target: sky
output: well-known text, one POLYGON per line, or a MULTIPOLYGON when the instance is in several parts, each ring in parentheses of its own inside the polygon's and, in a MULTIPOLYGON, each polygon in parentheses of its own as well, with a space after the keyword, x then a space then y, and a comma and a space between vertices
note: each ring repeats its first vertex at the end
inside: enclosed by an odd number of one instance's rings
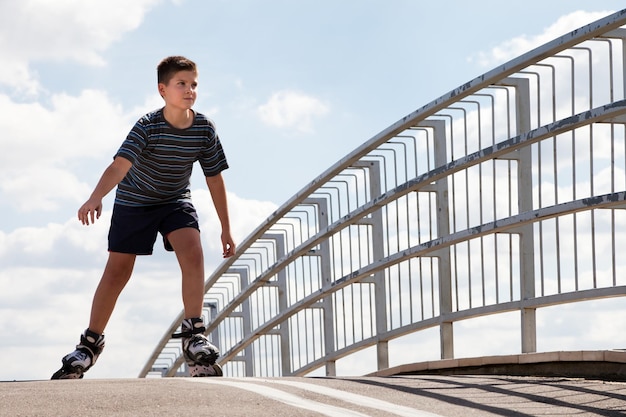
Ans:
MULTIPOLYGON (((75 211, 87 198, 134 122, 142 115, 163 105, 156 88, 156 65, 166 55, 186 55, 199 66, 199 91, 195 109, 214 119, 231 168, 225 172, 234 238, 240 242, 276 209, 334 163, 392 123, 464 83, 529 50, 621 8, 620 2, 571 0, 511 2, 504 8, 501 1, 335 0, 115 0, 104 2, 93 0, 0 0, 0 323, 0 380, 48 379, 60 366, 60 357, 72 351, 88 321, 91 299, 107 258, 106 242, 113 192, 104 201, 104 214, 94 226, 80 225, 75 211)), ((157 245, 152 257, 141 257, 106 329, 106 350, 86 378, 136 378, 160 338, 182 308, 179 271, 174 257, 157 245)), ((606 318, 624 316, 619 299, 543 309, 538 314, 538 350, 608 349, 626 347, 621 321, 606 318)), ((457 356, 519 352, 518 316, 491 317, 490 352, 484 350, 483 318, 459 324, 455 331, 457 356)), ((207 275, 221 263, 219 226, 199 168, 192 179, 192 195, 200 216, 207 275)), ((414 344, 438 355, 438 337, 427 331, 415 339, 414 344)), ((338 364, 338 372, 358 373, 356 358, 338 364)), ((392 358, 392 366, 412 357, 392 358)))

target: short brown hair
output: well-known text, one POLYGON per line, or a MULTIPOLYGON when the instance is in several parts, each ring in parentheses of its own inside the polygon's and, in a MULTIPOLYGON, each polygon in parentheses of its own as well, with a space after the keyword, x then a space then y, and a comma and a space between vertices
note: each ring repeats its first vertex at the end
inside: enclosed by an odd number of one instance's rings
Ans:
POLYGON ((196 63, 187 58, 182 56, 171 56, 163 59, 157 66, 157 73, 158 83, 168 84, 174 74, 180 71, 192 71, 197 72, 196 63))

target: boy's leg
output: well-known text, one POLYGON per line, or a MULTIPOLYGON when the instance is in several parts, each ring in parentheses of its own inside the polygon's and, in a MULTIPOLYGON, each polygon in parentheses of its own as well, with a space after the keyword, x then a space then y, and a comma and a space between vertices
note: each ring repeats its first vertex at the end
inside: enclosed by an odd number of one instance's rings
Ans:
POLYGON ((104 347, 104 330, 112 314, 117 299, 131 276, 136 256, 135 255, 110 252, 108 260, 102 277, 94 295, 92 306, 89 328, 81 335, 79 344, 76 346, 76 350, 65 356, 62 360, 62 367, 53 375, 51 379, 77 379, 82 378, 84 373, 95 364, 104 347))
POLYGON ((222 368, 215 362, 219 355, 219 349, 211 344, 204 334, 205 327, 201 317, 204 298, 204 260, 199 231, 194 228, 186 227, 169 232, 167 239, 174 250, 181 269, 182 277, 182 292, 185 315, 185 319, 181 326, 181 333, 175 336, 183 338, 183 351, 191 376, 222 376, 222 368))
POLYGON ((123 289, 129 280, 133 270, 136 257, 134 254, 129 254, 113 252, 109 252, 109 257, 99 284, 95 292, 93 300, 89 325, 89 330, 97 333, 102 334, 111 316, 118 298, 123 289))
POLYGON ((176 255, 182 274, 182 295, 185 314, 185 318, 190 318, 201 317, 202 313, 204 294, 204 266, 203 251, 200 238, 200 232, 194 228, 186 227, 172 231, 167 235, 167 239, 170 243, 176 255))

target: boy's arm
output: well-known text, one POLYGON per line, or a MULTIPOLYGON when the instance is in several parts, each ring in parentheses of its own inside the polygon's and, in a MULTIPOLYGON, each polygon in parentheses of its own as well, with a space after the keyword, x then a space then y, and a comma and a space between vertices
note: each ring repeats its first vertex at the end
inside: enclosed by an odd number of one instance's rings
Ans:
POLYGON ((124 178, 133 164, 127 159, 118 156, 114 160, 105 170, 90 197, 78 210, 78 218, 84 225, 88 225, 100 217, 102 209, 102 199, 124 178))
POLYGON ((206 182, 208 187, 219 219, 221 224, 222 231, 221 238, 223 249, 223 257, 227 258, 235 254, 236 247, 231 235, 227 198, 225 184, 221 173, 214 176, 206 177, 206 182))

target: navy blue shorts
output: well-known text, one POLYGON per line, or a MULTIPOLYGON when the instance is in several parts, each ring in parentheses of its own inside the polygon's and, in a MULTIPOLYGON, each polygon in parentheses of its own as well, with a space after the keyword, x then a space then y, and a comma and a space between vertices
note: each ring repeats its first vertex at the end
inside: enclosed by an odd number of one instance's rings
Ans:
POLYGON ((151 255, 158 233, 162 234, 165 250, 174 251, 166 237, 171 232, 183 228, 191 227, 199 230, 198 216, 192 204, 188 202, 181 202, 143 207, 134 207, 115 204, 113 210, 108 238, 108 250, 112 252, 127 253, 139 255, 151 255))

